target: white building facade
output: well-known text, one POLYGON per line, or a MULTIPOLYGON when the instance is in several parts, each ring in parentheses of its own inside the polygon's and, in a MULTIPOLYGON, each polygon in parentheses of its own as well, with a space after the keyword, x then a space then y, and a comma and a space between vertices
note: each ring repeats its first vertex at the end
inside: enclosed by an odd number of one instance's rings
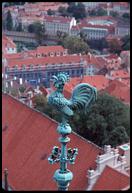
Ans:
POLYGON ((50 16, 45 16, 43 22, 43 23, 45 27, 46 33, 50 35, 57 35, 57 31, 59 31, 65 33, 70 34, 70 33, 72 26, 76 26, 76 21, 74 17, 70 18, 68 17, 50 16))
POLYGON ((105 37, 106 37, 106 36, 108 33, 108 29, 103 28, 89 27, 84 27, 83 26, 82 31, 87 37, 87 39, 96 39, 94 40, 99 39, 101 39, 105 37))

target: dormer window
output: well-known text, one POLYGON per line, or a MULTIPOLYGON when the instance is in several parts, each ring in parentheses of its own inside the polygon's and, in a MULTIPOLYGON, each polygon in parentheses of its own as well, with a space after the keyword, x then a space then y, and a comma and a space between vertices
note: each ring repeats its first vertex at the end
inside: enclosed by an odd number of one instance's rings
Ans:
POLYGON ((14 68, 14 70, 17 70, 18 69, 18 65, 15 65, 14 68))
POLYGON ((33 64, 31 64, 30 67, 30 69, 33 69, 33 64))
POLYGON ((41 69, 41 65, 39 64, 36 65, 38 69, 41 69))
POLYGON ((22 66, 23 71, 24 70, 26 69, 26 65, 24 63, 22 66))
POLYGON ((60 52, 57 52, 56 55, 59 56, 60 56, 60 52))
POLYGON ((51 51, 50 56, 54 56, 54 53, 52 52, 51 51))

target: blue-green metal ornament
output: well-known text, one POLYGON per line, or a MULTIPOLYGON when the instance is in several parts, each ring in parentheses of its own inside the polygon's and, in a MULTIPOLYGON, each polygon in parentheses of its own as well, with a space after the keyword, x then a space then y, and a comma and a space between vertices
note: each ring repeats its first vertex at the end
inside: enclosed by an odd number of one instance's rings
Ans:
POLYGON ((57 128, 58 133, 62 135, 59 139, 59 140, 61 144, 61 148, 54 146, 51 154, 49 158, 48 159, 49 163, 54 164, 52 163, 60 162, 60 169, 56 170, 53 178, 55 179, 58 185, 58 190, 60 190, 64 191, 68 190, 69 183, 70 183, 73 177, 73 175, 71 171, 67 169, 67 163, 74 164, 75 162, 76 157, 78 153, 78 149, 76 148, 71 149, 70 147, 67 151, 66 145, 70 140, 70 138, 66 136, 69 135, 72 131, 72 130, 68 122, 69 118, 74 114, 75 109, 77 110, 75 111, 80 111, 85 110, 85 113, 87 113, 92 103, 96 100, 97 96, 97 92, 96 88, 88 84, 84 83, 79 84, 74 88, 70 99, 69 100, 65 98, 63 94, 63 90, 65 83, 69 81, 69 75, 66 73, 58 73, 58 75, 52 77, 53 82, 56 89, 56 90, 49 95, 48 99, 48 103, 53 106, 60 112, 61 112, 61 124, 60 122, 57 128))

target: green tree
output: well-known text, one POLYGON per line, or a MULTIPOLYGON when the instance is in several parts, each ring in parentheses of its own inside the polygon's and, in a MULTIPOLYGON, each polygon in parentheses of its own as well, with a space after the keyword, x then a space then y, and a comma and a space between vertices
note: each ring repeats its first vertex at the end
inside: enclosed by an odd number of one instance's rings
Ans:
POLYGON ((50 15, 54 15, 55 13, 53 10, 49 9, 48 8, 47 14, 50 15))
POLYGON ((107 15, 107 11, 102 8, 97 8, 99 9, 89 11, 89 15, 92 16, 102 16, 107 15))
POLYGON ((34 101, 36 109, 42 112, 43 112, 45 107, 46 107, 47 101, 46 97, 43 95, 39 94, 34 97, 34 101))
POLYGON ((35 108, 43 113, 47 114, 47 115, 56 120, 59 122, 60 122, 60 117, 61 117, 59 112, 53 107, 47 103, 47 99, 46 96, 39 94, 34 97, 35 108))
POLYGON ((72 17, 72 13, 69 13, 65 7, 60 6, 58 9, 58 11, 60 15, 66 17, 64 16, 71 17, 72 17))
POLYGON ((23 86, 20 86, 19 89, 20 92, 23 93, 25 93, 23 92, 27 89, 23 86))
POLYGON ((10 11, 7 12, 6 23, 6 29, 9 31, 13 30, 13 22, 12 17, 10 11))
POLYGON ((35 22, 31 24, 28 26, 28 32, 31 33, 35 33, 38 43, 41 44, 42 42, 45 37, 45 29, 44 25, 38 22, 35 22))
POLYGON ((96 47, 96 49, 101 51, 105 48, 108 48, 108 44, 105 38, 101 38, 103 39, 95 40, 88 40, 88 45, 89 45, 91 49, 95 49, 96 47))
POLYGON ((67 50, 68 48, 68 50, 70 54, 81 53, 87 53, 89 51, 89 47, 86 42, 85 42, 80 38, 76 37, 72 37, 71 35, 71 37, 67 36, 67 38, 66 36, 62 42, 62 44, 67 50))
POLYGON ((107 11, 102 8, 98 8, 100 9, 97 9, 97 14, 96 12, 97 16, 102 16, 107 15, 107 11))
POLYGON ((81 19, 85 17, 86 17, 86 13, 85 6, 80 2, 76 4, 77 3, 73 2, 71 4, 70 2, 68 9, 67 7, 67 12, 72 13, 72 16, 76 18, 77 19, 81 19))
POLYGON ((87 13, 89 13, 89 16, 96 16, 97 15, 96 10, 91 10, 87 13))
POLYGON ((125 13, 121 16, 126 19, 130 19, 130 14, 129 13, 125 13))
MULTIPOLYGON (((72 118, 70 119, 70 123, 74 131, 75 131, 82 136, 98 145, 102 147, 106 144, 109 144, 115 147, 115 146, 120 145, 129 141, 130 133, 130 108, 119 100, 114 97, 113 97, 108 94, 99 92, 98 95, 97 101, 93 104, 88 113, 86 114, 85 115, 83 111, 79 112, 76 112, 72 118)), ((60 113, 53 107, 48 104, 47 103, 47 98, 43 95, 39 95, 35 96, 34 101, 36 105, 36 109, 37 109, 42 112, 45 113, 52 118, 60 122, 60 113)))
POLYGON ((108 141, 113 141, 112 145, 115 147, 119 144, 122 144, 123 141, 124 143, 129 141, 129 137, 124 127, 122 126, 118 126, 114 129, 113 129, 112 133, 111 131, 109 138, 108 136, 108 141))
POLYGON ((110 14, 112 17, 118 17, 119 16, 118 12, 114 11, 111 11, 110 14))
POLYGON ((20 22, 17 27, 16 30, 17 31, 22 32, 23 31, 22 24, 21 22, 20 22))
POLYGON ((122 49, 122 45, 121 41, 120 41, 116 39, 113 40, 109 41, 108 42, 108 46, 109 50, 111 53, 115 53, 120 54, 120 53, 122 49))
POLYGON ((130 35, 124 35, 126 36, 122 37, 121 41, 122 43, 122 50, 130 50, 130 35))
POLYGON ((18 89, 16 88, 10 88, 10 92, 12 96, 17 97, 18 95, 18 89))
POLYGON ((130 131, 130 108, 114 97, 111 96, 105 93, 98 93, 98 98, 95 104, 90 109, 88 114, 86 116, 83 112, 75 114, 72 120, 71 121, 72 127, 81 135, 97 144, 97 145, 102 146, 106 144, 109 144, 113 146, 116 146, 129 141, 130 131))

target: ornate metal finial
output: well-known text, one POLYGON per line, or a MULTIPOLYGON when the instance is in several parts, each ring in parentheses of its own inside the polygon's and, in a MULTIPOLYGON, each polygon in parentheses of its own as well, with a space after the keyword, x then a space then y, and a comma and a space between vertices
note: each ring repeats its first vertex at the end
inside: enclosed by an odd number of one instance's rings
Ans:
POLYGON ((56 76, 53 76, 54 85, 56 89, 57 90, 53 92, 49 95, 48 100, 49 104, 54 106, 61 114, 62 120, 59 124, 57 128, 58 133, 62 135, 59 139, 59 140, 61 144, 61 148, 54 146, 51 154, 49 158, 48 159, 49 163, 53 164, 54 163, 60 162, 60 169, 56 170, 55 175, 54 173, 54 178, 57 182, 59 191, 60 190, 68 190, 68 188, 69 184, 73 177, 73 175, 71 171, 67 169, 67 163, 74 164, 75 162, 76 157, 78 153, 78 149, 76 148, 71 149, 70 147, 67 151, 66 145, 70 140, 71 139, 66 136, 70 134, 72 130, 68 122, 68 119, 74 114, 74 110, 82 111, 83 108, 86 112, 88 112, 90 105, 96 100, 97 94, 96 88, 88 84, 83 83, 76 86, 73 90, 70 101, 68 100, 64 97, 63 93, 63 89, 65 84, 69 79, 69 78, 68 74, 64 73, 60 73, 56 76))

